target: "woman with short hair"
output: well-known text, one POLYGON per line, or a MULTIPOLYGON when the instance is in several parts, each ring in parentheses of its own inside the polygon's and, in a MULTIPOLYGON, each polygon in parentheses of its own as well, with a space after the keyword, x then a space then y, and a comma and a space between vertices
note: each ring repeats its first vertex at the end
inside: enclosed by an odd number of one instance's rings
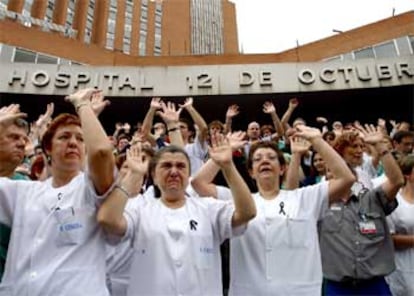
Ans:
MULTIPOLYGON (((82 89, 66 98, 74 106, 78 116, 69 114, 61 114, 52 121, 45 134, 42 142, 50 167, 51 177, 45 181, 14 181, 0 177, 0 221, 12 228, 9 252, 4 275, 0 288, 0 295, 33 296, 56 295, 91 295, 102 296, 109 295, 105 283, 105 242, 103 234, 96 220, 97 206, 104 197, 114 181, 114 159, 111 146, 104 131, 91 106, 91 98, 102 94, 94 89, 82 89)), ((0 131, 14 119, 25 116, 16 108, 5 108, 0 114, 0 131)))

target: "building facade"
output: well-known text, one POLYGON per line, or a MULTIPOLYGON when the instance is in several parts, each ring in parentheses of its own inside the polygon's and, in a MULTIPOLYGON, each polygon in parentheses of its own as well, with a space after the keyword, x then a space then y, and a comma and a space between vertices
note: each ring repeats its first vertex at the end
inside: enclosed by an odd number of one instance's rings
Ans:
MULTIPOLYGON (((165 56, 238 54, 238 46, 235 5, 227 0, 178 0, 160 1, 138 0, 39 0, 0 0, 0 18, 10 21, 15 21, 27 28, 62 36, 68 39, 72 39, 80 45, 92 45, 103 52, 114 52, 133 57, 140 56, 165 56)), ((30 58, 30 48, 17 48, 17 56, 9 58, 13 60, 33 62, 30 58)), ((44 54, 39 57, 31 57, 38 61, 47 60, 44 54)), ((61 56, 50 57, 50 62, 54 61, 61 56)), ((48 44, 57 47, 56 51, 60 51, 59 42, 55 45, 48 44)), ((10 57, 3 57, 2 60, 6 60, 10 57)), ((78 63, 86 63, 82 59, 78 63)))
MULTIPOLYGON (((208 121, 224 115, 228 104, 238 104, 245 113, 241 120, 240 129, 249 121, 269 119, 261 111, 264 100, 273 99, 282 113, 291 97, 298 97, 301 102, 298 113, 310 122, 318 115, 345 121, 359 119, 373 122, 379 117, 389 119, 414 121, 414 10, 285 51, 272 54, 232 54, 228 44, 237 45, 237 40, 234 4, 229 1, 167 0, 160 2, 99 0, 91 7, 91 1, 56 0, 50 11, 44 0, 35 1, 9 0, 0 14, 0 62, 5 70, 0 76, 0 106, 17 100, 38 113, 42 111, 44 104, 80 87, 89 86, 103 88, 106 96, 115 102, 111 106, 115 111, 103 119, 110 124, 120 118, 132 118, 138 110, 144 115, 151 97, 160 96, 179 101, 191 95, 208 121), (140 47, 141 29, 143 8, 147 4, 145 46, 140 47), (47 15, 51 22, 38 22, 36 16, 47 15), (157 39, 155 28, 161 23, 161 39, 157 39), (176 22, 184 19, 193 25, 179 26, 176 22), (368 111, 360 105, 365 101, 372 106, 368 111), (173 36, 172 31, 176 32, 174 43, 165 36, 173 36), (125 33, 130 31, 129 40, 125 39, 125 33), (132 9, 131 22, 128 16, 132 9)), ((63 103, 57 108, 65 108, 63 103)))

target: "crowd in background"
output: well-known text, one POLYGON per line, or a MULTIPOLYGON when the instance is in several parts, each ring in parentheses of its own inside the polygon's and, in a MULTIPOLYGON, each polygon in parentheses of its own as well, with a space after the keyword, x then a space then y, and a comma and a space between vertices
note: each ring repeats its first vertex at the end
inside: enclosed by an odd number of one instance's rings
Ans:
POLYGON ((318 127, 309 127, 295 110, 300 102, 293 97, 282 117, 271 100, 258 107, 269 116, 269 123, 250 122, 244 131, 233 131, 232 122, 240 116, 237 104, 229 106, 224 118, 206 123, 191 97, 177 105, 165 99, 153 98, 147 110, 136 110, 145 119, 141 122, 117 123, 113 131, 104 131, 98 115, 111 107, 99 90, 85 88, 65 98, 74 108, 76 114, 55 114, 52 102, 34 123, 25 122, 26 111, 14 104, 0 108, 0 261, 1 274, 0 295, 326 295, 414 295, 414 133, 409 122, 380 119, 375 123, 329 121, 324 117, 317 117, 318 127))

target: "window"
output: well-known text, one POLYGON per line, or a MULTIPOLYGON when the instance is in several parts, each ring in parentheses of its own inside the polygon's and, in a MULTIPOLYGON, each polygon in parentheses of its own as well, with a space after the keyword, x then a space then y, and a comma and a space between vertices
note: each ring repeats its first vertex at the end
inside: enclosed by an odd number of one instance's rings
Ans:
POLYGON ((375 58, 375 55, 372 47, 368 47, 360 50, 354 51, 355 59, 373 58, 375 58))
POLYGON ((399 56, 407 56, 411 54, 412 54, 410 47, 409 37, 408 36, 404 36, 396 39, 397 47, 399 54, 399 56))
POLYGON ((374 46, 374 47, 376 58, 381 58, 396 57, 398 56, 394 42, 395 41, 391 41, 378 45, 374 46))
POLYGON ((41 54, 38 54, 37 59, 37 63, 40 64, 58 64, 58 58, 41 54))
POLYGON ((414 36, 409 36, 410 43, 411 47, 411 53, 414 54, 414 36))
POLYGON ((162 21, 162 16, 160 15, 155 15, 155 22, 157 23, 161 23, 162 21))
POLYGON ((350 61, 354 60, 354 56, 352 52, 348 52, 350 53, 344 53, 342 56, 344 61, 350 61))
POLYGON ((13 62, 31 63, 35 63, 36 61, 36 53, 31 51, 26 50, 21 48, 15 48, 14 56, 13 58, 13 62))

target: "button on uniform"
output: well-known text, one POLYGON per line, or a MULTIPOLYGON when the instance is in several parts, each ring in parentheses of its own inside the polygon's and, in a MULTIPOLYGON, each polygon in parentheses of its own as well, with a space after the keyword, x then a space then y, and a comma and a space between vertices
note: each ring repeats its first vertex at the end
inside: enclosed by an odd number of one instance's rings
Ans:
POLYGON ((179 268, 180 267, 182 266, 182 262, 180 260, 176 260, 175 262, 175 266, 179 268))

